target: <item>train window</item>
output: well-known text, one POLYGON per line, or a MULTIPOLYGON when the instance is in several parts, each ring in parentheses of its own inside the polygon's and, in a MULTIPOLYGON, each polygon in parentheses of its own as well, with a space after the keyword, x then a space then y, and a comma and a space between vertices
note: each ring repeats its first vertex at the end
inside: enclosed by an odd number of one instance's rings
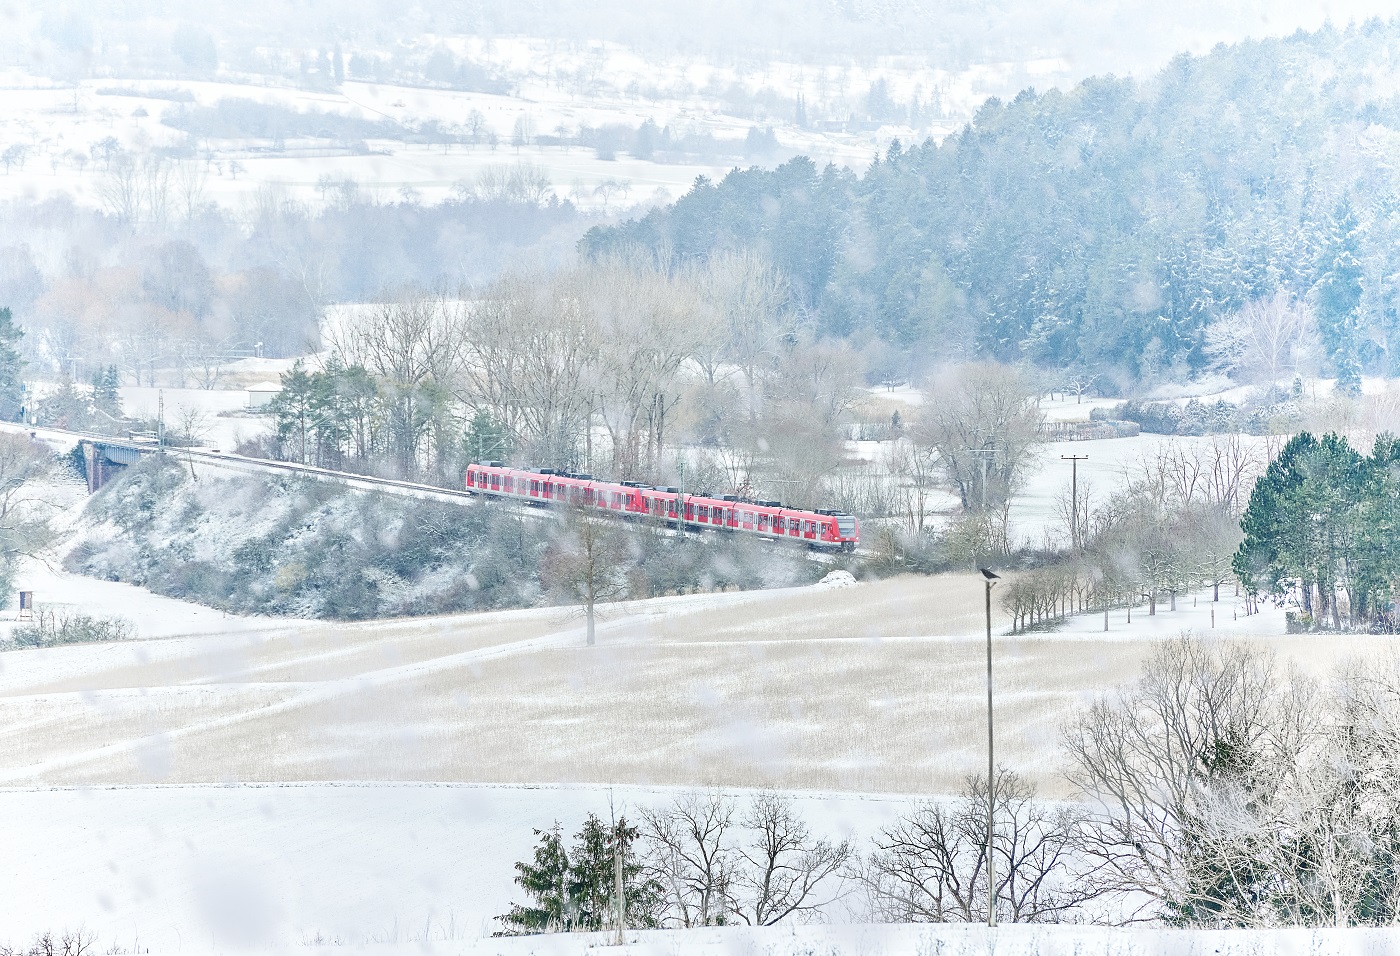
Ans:
POLYGON ((702 505, 698 509, 699 521, 708 521, 710 508, 702 505))
POLYGON ((496 475, 491 475, 491 488, 494 490, 499 490, 500 486, 500 476, 496 475))
POLYGON ((750 512, 744 512, 742 515, 742 521, 744 529, 749 530, 753 530, 754 526, 754 515, 750 512))
POLYGON ((770 517, 765 514, 760 514, 758 517, 758 531, 769 531, 770 517))
POLYGON ((540 492, 540 483, 536 480, 531 480, 530 485, 530 492, 532 496, 538 496, 540 492))

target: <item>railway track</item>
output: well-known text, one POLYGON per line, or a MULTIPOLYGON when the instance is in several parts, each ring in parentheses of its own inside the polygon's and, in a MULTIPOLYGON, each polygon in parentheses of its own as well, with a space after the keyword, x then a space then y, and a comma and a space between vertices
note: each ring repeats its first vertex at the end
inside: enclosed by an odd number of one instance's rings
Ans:
MULTIPOLYGON (((548 509, 500 498, 482 496, 472 493, 402 480, 363 475, 296 463, 253 458, 208 448, 167 448, 163 452, 173 459, 188 464, 197 479, 200 468, 209 468, 241 474, 290 475, 336 484, 357 490, 386 493, 422 500, 434 500, 463 505, 490 504, 531 518, 542 519, 548 515, 548 509)), ((131 449, 143 455, 157 453, 159 449, 148 443, 46 427, 28 427, 15 423, 0 423, 0 430, 31 435, 65 451, 82 440, 131 449)), ((809 549, 807 558, 822 564, 834 563, 836 555, 809 549)), ((768 546, 789 551, 802 545, 776 540, 764 540, 768 546)), ((702 532, 698 529, 683 530, 670 527, 665 533, 677 536, 702 532)), ((868 552, 858 548, 853 554, 868 557, 868 552)))

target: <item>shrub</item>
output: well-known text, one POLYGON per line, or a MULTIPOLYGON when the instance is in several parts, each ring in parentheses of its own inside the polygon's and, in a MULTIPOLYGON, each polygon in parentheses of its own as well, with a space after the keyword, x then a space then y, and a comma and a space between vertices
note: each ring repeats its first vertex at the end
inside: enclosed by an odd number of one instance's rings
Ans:
POLYGON ((135 629, 130 622, 120 618, 100 618, 83 614, 40 610, 34 623, 15 628, 11 637, 11 645, 16 648, 35 648, 84 643, 107 642, 125 640, 135 637, 135 629))

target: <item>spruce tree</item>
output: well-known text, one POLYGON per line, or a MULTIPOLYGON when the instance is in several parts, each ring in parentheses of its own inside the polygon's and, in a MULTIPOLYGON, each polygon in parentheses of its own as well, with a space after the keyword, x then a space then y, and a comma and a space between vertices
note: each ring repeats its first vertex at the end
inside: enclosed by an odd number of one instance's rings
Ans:
POLYGON ((16 347, 24 332, 14 324, 10 307, 0 308, 0 420, 12 421, 19 420, 23 403, 22 371, 25 364, 16 347))
POLYGON ((520 935, 551 932, 567 932, 577 929, 571 887, 573 880, 569 858, 563 844, 560 825, 556 822, 553 828, 547 831, 534 830, 539 842, 533 853, 533 863, 519 862, 515 864, 518 875, 514 880, 535 900, 534 905, 513 904, 509 913, 499 918, 506 927, 502 935, 520 935))
POLYGON ((1317 320, 1325 355, 1337 379, 1337 391, 1353 397, 1361 394, 1358 323, 1362 292, 1358 221, 1349 201, 1343 200, 1337 209, 1318 263, 1318 277, 1314 285, 1317 320))

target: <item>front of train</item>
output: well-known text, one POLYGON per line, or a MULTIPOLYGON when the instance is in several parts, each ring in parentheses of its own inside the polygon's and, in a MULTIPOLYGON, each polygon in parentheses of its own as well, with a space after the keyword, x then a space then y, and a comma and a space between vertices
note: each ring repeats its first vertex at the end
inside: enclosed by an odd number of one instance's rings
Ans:
POLYGON ((836 536, 842 551, 849 552, 855 551, 859 540, 859 523, 855 516, 843 513, 836 513, 834 516, 836 520, 836 536))

